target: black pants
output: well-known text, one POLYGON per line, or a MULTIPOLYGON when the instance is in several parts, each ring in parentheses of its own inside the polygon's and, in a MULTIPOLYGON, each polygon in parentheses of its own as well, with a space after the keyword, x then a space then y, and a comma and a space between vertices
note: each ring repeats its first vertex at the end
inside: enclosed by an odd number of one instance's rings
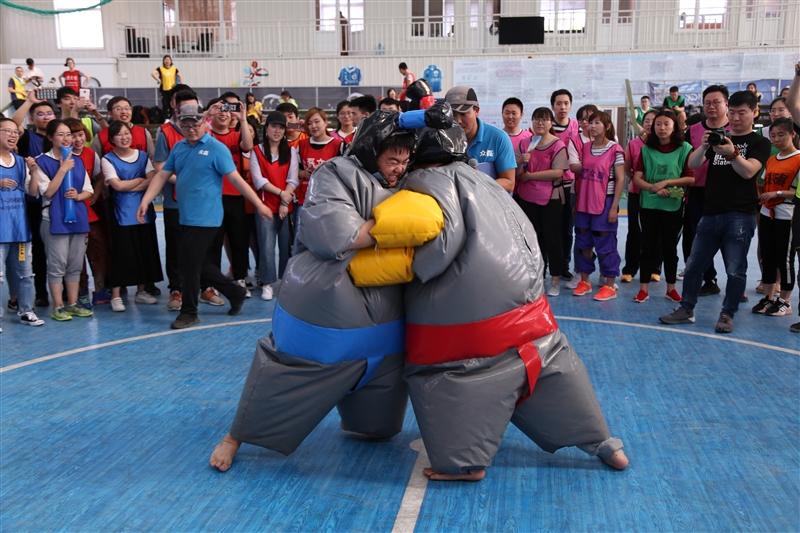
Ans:
POLYGON ((40 235, 40 229, 42 217, 42 208, 41 201, 26 201, 26 213, 30 230, 32 234, 32 268, 34 276, 35 295, 36 299, 48 299, 47 280, 47 265, 46 254, 43 242, 40 235))
MULTIPOLYGON (((632 276, 636 275, 640 267, 642 251, 640 212, 640 193, 629 193, 627 205, 628 215, 628 233, 626 238, 625 253, 625 265, 622 270, 622 274, 627 274, 632 276)), ((655 267, 651 274, 660 274, 663 257, 660 243, 657 247, 657 253, 655 267)))
POLYGON ((795 281, 794 258, 795 254, 790 245, 792 225, 792 221, 772 219, 768 216, 761 215, 758 230, 759 242, 761 246, 763 271, 762 280, 764 284, 774 284, 777 280, 778 271, 781 277, 781 291, 791 291, 794 287, 795 281))
POLYGON ((214 240, 212 252, 212 258, 217 268, 221 268, 222 252, 225 234, 228 234, 231 256, 231 264, 234 280, 244 279, 247 275, 248 265, 248 247, 245 217, 245 200, 243 196, 222 195, 223 214, 223 221, 219 231, 214 240))
POLYGON ((564 191, 567 202, 563 207, 561 217, 561 228, 563 273, 570 272, 570 264, 572 260, 573 239, 574 227, 573 211, 576 203, 576 196, 572 191, 571 183, 569 187, 565 186, 564 191))
MULTIPOLYGON (((683 226, 683 242, 682 247, 684 258, 684 263, 688 262, 696 232, 696 228, 703 215, 704 207, 705 187, 689 187, 687 201, 685 205, 685 210, 683 226)), ((703 279, 706 282, 716 279, 717 273, 712 261, 711 267, 704 273, 703 279)))
POLYGON ((219 228, 213 227, 181 226, 181 243, 179 263, 183 291, 181 313, 183 315, 197 316, 198 301, 201 287, 214 287, 230 301, 239 301, 244 299, 245 289, 228 280, 213 263, 209 252, 219 228))
POLYGON ((164 113, 165 121, 172 117, 171 100, 171 91, 166 91, 159 89, 161 95, 162 101, 162 109, 164 113))
POLYGON ((533 225, 537 235, 537 239, 546 267, 549 265, 550 276, 561 276, 563 267, 561 223, 563 206, 560 199, 552 199, 544 206, 529 202, 515 195, 516 201, 533 225))
MULTIPOLYGON (((245 238, 248 245, 248 249, 252 247, 256 265, 257 265, 259 254, 259 246, 256 227, 255 217, 259 215, 252 213, 246 214, 245 215, 245 238)), ((249 255, 248 251, 247 258, 247 270, 250 271, 249 255)))
POLYGON ((660 240, 664 264, 664 272, 667 284, 674 284, 676 280, 678 261, 677 248, 682 222, 682 208, 672 212, 655 209, 648 209, 642 208, 639 213, 642 230, 642 247, 640 280, 644 283, 649 283, 651 274, 655 268, 660 240))
POLYGON ((181 228, 179 220, 179 210, 175 208, 163 208, 166 255, 166 259, 165 263, 167 278, 169 283, 168 287, 170 291, 176 290, 181 291, 182 289, 179 265, 179 256, 181 241, 181 228))

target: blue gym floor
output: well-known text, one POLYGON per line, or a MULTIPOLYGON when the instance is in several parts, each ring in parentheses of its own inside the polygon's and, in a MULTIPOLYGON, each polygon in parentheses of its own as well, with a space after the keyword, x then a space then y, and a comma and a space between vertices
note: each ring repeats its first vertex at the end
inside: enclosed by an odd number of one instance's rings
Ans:
MULTIPOLYGON (((290 457, 243 444, 230 471, 221 474, 208 466, 208 456, 229 427, 258 337, 269 332, 273 302, 262 302, 257 291, 236 318, 227 316, 227 307, 200 306, 201 326, 179 331, 170 331, 165 281, 157 306, 136 305, 128 298, 126 313, 112 313, 108 305, 96 306, 94 317, 59 324, 40 311, 47 325, 36 329, 21 325, 7 312, 0 337, 0 528, 3 532, 222 531, 271 532, 471 532, 586 531, 597 532, 702 531, 800 531, 800 335, 789 333, 789 325, 797 321, 797 292, 791 297, 795 315, 777 319, 749 312, 760 296, 753 290, 759 277, 753 242, 748 283, 749 304, 742 304, 731 336, 713 333, 723 295, 701 298, 695 325, 664 327, 656 319, 676 305, 663 298, 665 282, 651 284, 651 299, 642 305, 631 302, 639 283, 621 284, 619 299, 601 303, 563 293, 550 301, 559 322, 587 366, 613 435, 623 439, 631 467, 619 473, 574 448, 546 454, 511 426, 486 479, 478 483, 426 482, 418 468, 426 465, 416 442, 420 435, 410 407, 403 432, 392 440, 372 443, 341 431, 334 411, 290 457)), ((624 247, 627 219, 621 219, 620 250, 624 247)), ((5 284, 0 292, 3 306, 8 298, 5 284)))

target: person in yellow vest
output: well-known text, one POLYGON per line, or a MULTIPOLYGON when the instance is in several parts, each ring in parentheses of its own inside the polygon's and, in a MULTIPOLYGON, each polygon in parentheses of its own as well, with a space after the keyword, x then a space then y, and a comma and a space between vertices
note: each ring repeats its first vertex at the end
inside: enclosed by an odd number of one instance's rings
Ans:
POLYGON ((182 77, 177 68, 173 64, 170 55, 164 55, 162 62, 162 66, 157 67, 150 75, 159 83, 162 100, 162 108, 166 117, 171 116, 171 109, 170 105, 171 99, 171 89, 177 84, 183 84, 182 77))
POLYGON ((25 89, 25 81, 23 77, 23 71, 22 67, 16 67, 15 71, 15 75, 10 78, 8 84, 8 90, 11 95, 11 102, 15 110, 19 109, 25 101, 27 97, 27 93, 25 89))

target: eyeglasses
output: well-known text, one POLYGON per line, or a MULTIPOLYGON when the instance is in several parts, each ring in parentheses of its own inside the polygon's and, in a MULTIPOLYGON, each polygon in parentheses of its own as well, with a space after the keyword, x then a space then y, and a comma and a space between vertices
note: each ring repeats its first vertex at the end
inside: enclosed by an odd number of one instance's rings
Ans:
POLYGON ((544 124, 552 121, 548 118, 534 118, 532 121, 533 123, 538 124, 544 124))
POLYGON ((204 123, 200 122, 194 123, 186 122, 182 122, 178 124, 180 126, 182 130, 189 130, 196 131, 202 129, 204 123))
POLYGON ((52 112, 46 112, 44 113, 36 113, 36 117, 40 119, 42 119, 50 117, 55 117, 55 114, 52 112))
POLYGON ((117 106, 112 109, 112 110, 116 112, 131 111, 132 111, 132 107, 130 106, 121 107, 123 106, 117 106))
POLYGON ((68 138, 72 138, 74 134, 70 133, 58 133, 53 135, 55 137, 68 138))
POLYGON ((787 112, 787 108, 776 108, 778 107, 770 109, 769 114, 782 114, 787 112))
POLYGON ((726 101, 719 100, 716 100, 712 101, 708 101, 703 103, 704 107, 718 107, 722 105, 726 101))
POLYGON ((11 137, 17 137, 21 135, 21 134, 18 130, 10 129, 0 129, 0 132, 2 132, 11 137))

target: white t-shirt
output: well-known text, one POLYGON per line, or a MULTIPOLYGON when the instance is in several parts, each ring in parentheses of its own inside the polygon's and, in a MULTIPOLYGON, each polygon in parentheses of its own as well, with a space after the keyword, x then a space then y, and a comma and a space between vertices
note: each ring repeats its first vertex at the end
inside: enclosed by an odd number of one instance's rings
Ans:
POLYGON ((26 82, 26 90, 29 91, 35 88, 44 86, 44 76, 42 72, 37 66, 32 69, 26 68, 24 70, 23 78, 26 82), (33 78, 39 78, 38 80, 34 80, 33 78))
MULTIPOLYGON (((25 176, 24 191, 27 195, 31 178, 30 172, 28 166, 23 161, 25 176)), ((10 161, 5 161, 0 158, 0 166, 3 166, 5 168, 13 168, 14 164, 16 164, 16 159, 12 155, 10 161)))
MULTIPOLYGON (((42 196, 42 201, 43 209, 42 213, 49 221, 49 206, 52 202, 52 198, 48 198, 44 193, 50 185, 51 181, 50 179, 40 167, 37 167, 37 178, 39 185, 40 192, 42 196)), ((84 172, 84 180, 82 192, 89 192, 93 194, 94 190, 87 172, 84 172)), ((52 150, 43 155, 57 161, 58 161, 52 150)))

